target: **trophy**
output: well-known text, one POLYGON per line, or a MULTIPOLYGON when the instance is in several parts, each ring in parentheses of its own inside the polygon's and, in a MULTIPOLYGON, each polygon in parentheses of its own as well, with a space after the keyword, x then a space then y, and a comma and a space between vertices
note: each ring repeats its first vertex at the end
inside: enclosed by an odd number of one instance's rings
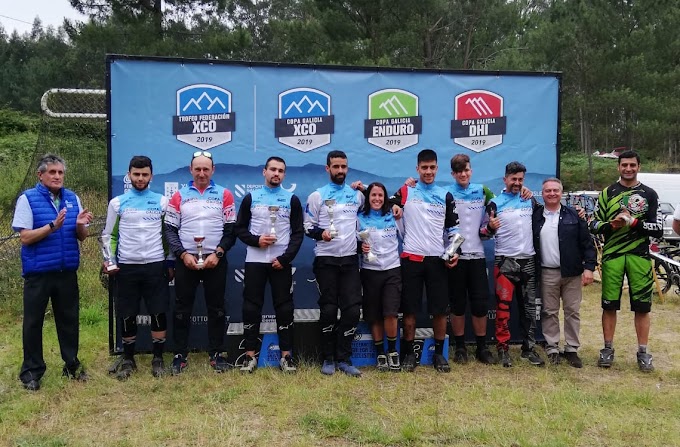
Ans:
POLYGON ((204 267, 203 250, 203 241, 205 240, 205 236, 201 235, 195 235, 194 238, 195 243, 196 241, 197 253, 197 260, 196 265, 197 269, 201 269, 204 267))
POLYGON ((330 224, 329 231, 331 238, 334 238, 338 236, 338 232, 334 225, 334 206, 336 202, 334 199, 328 199, 324 200, 324 204, 328 207, 328 212, 330 224))
POLYGON ((457 233, 450 238, 450 242, 441 258, 447 262, 449 262, 456 254, 458 250, 465 240, 465 238, 457 233))
MULTIPOLYGON (((361 241, 371 246, 371 237, 369 229, 365 229, 357 233, 361 241)), ((377 261, 378 257, 369 249, 369 253, 364 253, 364 258, 366 262, 373 263, 377 261)))
POLYGON ((271 225, 270 232, 269 231, 271 237, 277 238, 276 230, 275 228, 275 224, 277 220, 277 213, 280 207, 276 206, 270 206, 268 207, 269 213, 269 217, 271 225))
POLYGON ((116 259, 114 255, 111 250, 111 235, 102 235, 99 239, 101 250, 104 260, 107 264, 106 271, 112 271, 118 269, 116 259))

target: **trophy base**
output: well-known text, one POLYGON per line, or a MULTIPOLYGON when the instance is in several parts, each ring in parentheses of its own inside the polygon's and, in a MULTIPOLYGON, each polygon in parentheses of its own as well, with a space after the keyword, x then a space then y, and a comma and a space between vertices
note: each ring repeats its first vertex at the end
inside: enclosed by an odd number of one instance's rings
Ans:
POLYGON ((115 264, 111 264, 106 267, 106 271, 110 272, 111 271, 118 270, 118 266, 115 264))

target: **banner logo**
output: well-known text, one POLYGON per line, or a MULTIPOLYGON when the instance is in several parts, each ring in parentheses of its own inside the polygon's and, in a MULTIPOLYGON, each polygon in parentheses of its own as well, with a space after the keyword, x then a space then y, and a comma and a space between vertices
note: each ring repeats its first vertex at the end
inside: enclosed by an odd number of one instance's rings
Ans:
POLYGON ((176 97, 177 113, 173 118, 173 134, 180 141, 203 150, 207 150, 231 141, 232 134, 235 130, 235 115, 231 110, 231 92, 218 86, 206 84, 193 84, 185 87, 177 91, 176 97))
POLYGON ((487 90, 470 90, 456 96, 454 103, 454 118, 451 122, 451 137, 455 143, 468 149, 478 152, 500 145, 503 141, 503 136, 506 132, 506 118, 503 114, 504 108, 504 101, 503 97, 487 90))
POLYGON ((275 136, 280 143, 303 152, 307 152, 331 143, 331 136, 334 132, 334 117, 331 113, 331 97, 324 92, 310 88, 296 88, 279 93, 279 108, 278 117, 275 121, 275 136))
POLYGON ((419 136, 422 132, 422 117, 418 115, 419 111, 419 98, 414 94, 404 90, 396 89, 385 89, 372 93, 368 98, 368 117, 365 121, 364 136, 369 143, 393 153, 411 146, 418 144, 419 136))

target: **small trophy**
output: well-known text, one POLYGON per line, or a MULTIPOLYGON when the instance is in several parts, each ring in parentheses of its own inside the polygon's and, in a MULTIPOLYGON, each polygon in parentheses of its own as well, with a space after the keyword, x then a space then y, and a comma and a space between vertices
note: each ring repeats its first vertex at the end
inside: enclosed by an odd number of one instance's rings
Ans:
POLYGON ((334 238, 338 236, 338 232, 334 225, 334 206, 336 202, 334 199, 328 199, 323 202, 328 208, 328 212, 330 224, 329 231, 331 238, 334 238))
MULTIPOLYGON (((365 229, 357 233, 362 242, 367 244, 371 247, 371 239, 370 230, 365 229)), ((370 248, 368 253, 364 253, 364 258, 366 262, 373 263, 377 261, 378 259, 377 255, 374 254, 370 248)))
POLYGON ((450 242, 441 258, 447 262, 449 262, 456 254, 458 250, 461 246, 465 240, 465 238, 456 232, 450 240, 450 242))
POLYGON ((205 240, 205 236, 201 235, 195 235, 194 238, 195 243, 196 241, 197 253, 197 260, 196 265, 197 269, 201 269, 204 267, 203 250, 203 241, 205 240))
POLYGON ((118 269, 116 259, 114 255, 111 250, 111 235, 102 235, 99 239, 101 250, 105 263, 107 263, 106 270, 110 272, 118 269))
POLYGON ((269 206, 268 208, 269 212, 269 216, 271 225, 270 232, 270 236, 277 238, 277 236, 275 226, 277 219, 277 213, 280 207, 276 206, 269 206))

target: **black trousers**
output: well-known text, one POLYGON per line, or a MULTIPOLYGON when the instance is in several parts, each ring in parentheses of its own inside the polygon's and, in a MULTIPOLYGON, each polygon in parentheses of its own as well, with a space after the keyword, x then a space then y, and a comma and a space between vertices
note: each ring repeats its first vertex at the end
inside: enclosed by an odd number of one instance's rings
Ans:
POLYGON ((208 351, 210 355, 224 351, 225 321, 225 298, 227 267, 226 258, 222 258, 214 269, 189 270, 179 259, 176 265, 175 276, 175 295, 176 293, 173 328, 174 334, 175 354, 181 354, 187 357, 189 333, 193 308, 198 285, 202 280, 207 311, 208 335, 208 351))
POLYGON ((358 264, 358 259, 355 255, 344 257, 319 256, 314 259, 313 269, 319 289, 320 324, 322 331, 322 353, 324 360, 349 361, 352 353, 352 343, 360 317, 361 295, 361 285, 358 264), (340 318, 338 322, 338 310, 340 310, 340 318))
POLYGON ((26 275, 24 282, 24 291, 23 300, 24 308, 23 331, 23 348, 24 358, 19 378, 24 384, 32 380, 40 380, 46 371, 46 366, 43 356, 43 327, 46 310, 50 297, 52 301, 52 307, 62 359, 69 370, 74 371, 81 365, 77 357, 79 340, 79 294, 77 274, 74 270, 70 272, 52 272, 26 275))
POLYGON ((271 264, 250 262, 245 264, 245 276, 243 298, 243 316, 245 343, 245 351, 255 351, 258 347, 258 338, 260 331, 261 315, 265 297, 265 287, 268 280, 270 284, 273 303, 276 315, 277 331, 281 351, 290 351, 292 347, 292 337, 294 313, 294 305, 291 291, 292 285, 292 270, 290 264, 279 270, 273 268, 271 264))

